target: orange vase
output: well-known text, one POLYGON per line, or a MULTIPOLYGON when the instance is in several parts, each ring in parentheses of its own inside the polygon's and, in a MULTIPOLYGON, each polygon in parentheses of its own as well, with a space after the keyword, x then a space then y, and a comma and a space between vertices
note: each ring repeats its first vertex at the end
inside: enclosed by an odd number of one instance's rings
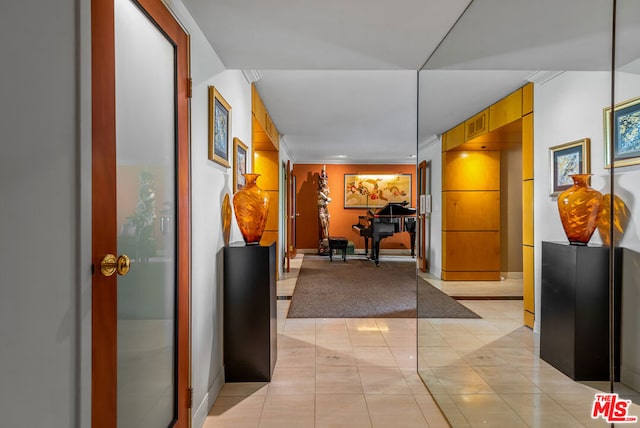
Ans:
POLYGON ((563 192, 559 195, 557 200, 560 217, 564 230, 569 240, 570 244, 577 245, 587 245, 598 224, 598 213, 603 198, 601 193, 588 185, 588 181, 591 174, 575 174, 570 176, 574 182, 573 186, 563 192))
POLYGON ((244 239, 247 245, 255 245, 259 244, 261 238, 265 227, 269 208, 269 197, 267 192, 257 186, 256 181, 261 174, 247 173, 242 175, 246 178, 246 185, 234 195, 233 200, 234 211, 237 222, 244 239))

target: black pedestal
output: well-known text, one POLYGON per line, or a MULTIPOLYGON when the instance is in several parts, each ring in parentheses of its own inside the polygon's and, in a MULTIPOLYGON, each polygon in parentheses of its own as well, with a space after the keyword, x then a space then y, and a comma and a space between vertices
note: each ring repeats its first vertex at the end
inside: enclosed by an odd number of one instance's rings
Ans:
POLYGON ((270 381, 277 356, 276 268, 275 242, 268 246, 233 246, 224 247, 224 351, 225 381, 232 382, 270 381))
MULTIPOLYGON (((560 243, 542 242, 542 269, 540 339, 540 357, 547 362, 574 380, 591 381, 604 381, 609 379, 609 248, 601 246, 579 246, 560 243)), ((619 365, 616 362, 616 378, 619 365)), ((617 267, 614 271, 621 271, 617 267)))

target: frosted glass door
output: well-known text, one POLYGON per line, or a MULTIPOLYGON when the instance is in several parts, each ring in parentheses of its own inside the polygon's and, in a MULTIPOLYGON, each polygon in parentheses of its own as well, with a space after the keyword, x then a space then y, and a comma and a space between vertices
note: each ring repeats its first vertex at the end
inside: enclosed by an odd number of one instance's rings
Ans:
POLYGON ((132 262, 129 274, 118 278, 118 338, 117 414, 118 427, 154 428, 171 426, 176 417, 176 297, 175 219, 176 169, 176 102, 175 47, 138 6, 129 0, 116 0, 115 17, 116 49, 116 130, 118 254, 127 254, 132 262))

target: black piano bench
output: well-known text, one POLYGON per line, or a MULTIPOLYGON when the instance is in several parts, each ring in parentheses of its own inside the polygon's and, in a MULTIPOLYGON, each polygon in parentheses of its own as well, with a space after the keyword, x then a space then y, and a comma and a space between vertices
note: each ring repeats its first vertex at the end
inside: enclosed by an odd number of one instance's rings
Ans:
POLYGON ((329 242, 330 252, 329 250, 330 261, 332 261, 333 250, 342 250, 343 262, 346 262, 346 258, 347 252, 348 242, 347 238, 343 237, 329 237, 329 242))

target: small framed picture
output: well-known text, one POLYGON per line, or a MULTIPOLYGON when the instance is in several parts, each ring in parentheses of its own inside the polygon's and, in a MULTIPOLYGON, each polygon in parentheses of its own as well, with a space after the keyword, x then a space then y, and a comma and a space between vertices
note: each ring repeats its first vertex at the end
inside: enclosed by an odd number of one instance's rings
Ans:
POLYGON ((605 152, 605 167, 610 169, 612 162, 616 168, 631 165, 640 164, 640 97, 615 105, 613 115, 610 107, 604 109, 604 130, 605 152), (611 158, 612 134, 613 136, 613 160, 611 158), (610 132, 613 126, 613 134, 610 132))
POLYGON ((556 146, 550 148, 550 160, 551 166, 550 170, 551 196, 556 196, 573 185, 573 181, 570 175, 577 174, 590 173, 590 138, 582 139, 556 146))
POLYGON ((229 147, 231 131, 231 107, 217 90, 214 86, 209 86, 209 135, 208 158, 228 168, 230 167, 229 157, 230 151, 229 147))
POLYGON ((240 190, 244 187, 246 183, 244 175, 247 171, 247 163, 248 152, 247 154, 248 147, 238 138, 233 138, 234 148, 234 158, 233 181, 233 187, 234 193, 240 190))

